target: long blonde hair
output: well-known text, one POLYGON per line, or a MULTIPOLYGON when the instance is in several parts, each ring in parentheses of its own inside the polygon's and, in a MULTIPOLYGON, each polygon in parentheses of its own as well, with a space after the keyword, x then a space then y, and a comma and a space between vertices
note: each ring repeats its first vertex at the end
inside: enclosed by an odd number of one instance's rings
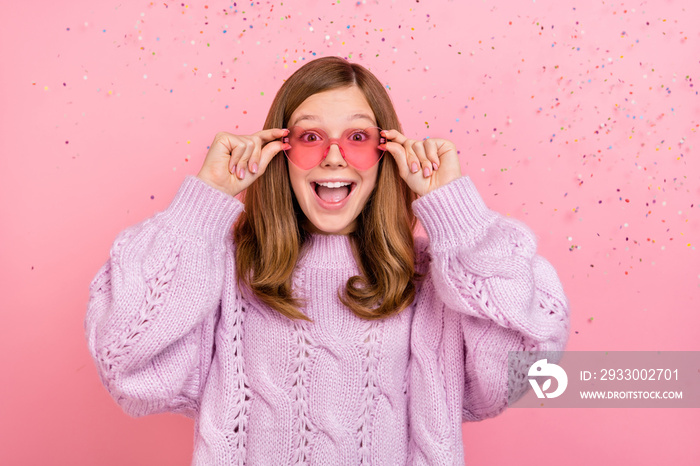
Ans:
MULTIPOLYGON (((385 318, 399 312, 412 303, 415 297, 415 281, 424 278, 414 268, 414 251, 413 232, 417 222, 410 205, 417 197, 400 177, 395 161, 389 153, 379 161, 377 183, 358 219, 356 228, 349 236, 351 247, 361 273, 348 279, 343 294, 338 290, 339 300, 359 317, 370 320, 385 318)), ((300 253, 312 234, 303 227, 306 218, 297 202, 290 183, 286 157, 280 152, 269 163, 264 174, 254 181, 243 194, 245 209, 234 225, 233 240, 236 246, 236 264, 239 289, 242 282, 264 303, 291 319, 312 320, 298 309, 304 304, 292 294, 291 276, 300 253)), ((268 113, 264 129, 285 128, 293 112, 308 97, 320 92, 355 85, 362 90, 381 128, 403 131, 388 94, 376 77, 362 66, 337 57, 323 57, 307 63, 290 76, 278 91, 268 113)))

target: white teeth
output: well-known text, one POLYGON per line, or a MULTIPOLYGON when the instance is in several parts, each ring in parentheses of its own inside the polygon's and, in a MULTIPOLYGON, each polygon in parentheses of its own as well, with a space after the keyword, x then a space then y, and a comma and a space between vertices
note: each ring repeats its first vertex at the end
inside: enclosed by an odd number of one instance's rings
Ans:
POLYGON ((351 183, 349 182, 317 182, 317 184, 331 188, 339 188, 339 187, 351 185, 351 183))

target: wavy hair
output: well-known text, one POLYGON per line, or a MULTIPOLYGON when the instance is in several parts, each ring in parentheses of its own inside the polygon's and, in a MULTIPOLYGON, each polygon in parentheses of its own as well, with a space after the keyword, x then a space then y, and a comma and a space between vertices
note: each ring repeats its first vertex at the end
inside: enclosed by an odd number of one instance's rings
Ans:
MULTIPOLYGON (((410 205, 417 197, 401 178, 393 157, 386 155, 379 162, 377 182, 357 220, 357 227, 348 237, 361 274, 349 278, 342 293, 338 290, 339 300, 359 317, 369 320, 385 318, 399 312, 411 304, 415 297, 415 282, 424 276, 415 270, 414 236, 416 220, 410 205)), ((269 163, 264 174, 254 181, 243 194, 245 209, 234 225, 233 238, 236 249, 236 266, 239 289, 242 282, 264 303, 291 319, 312 320, 300 310, 303 300, 292 295, 291 276, 298 259, 312 234, 304 227, 306 218, 296 199, 290 181, 286 157, 280 152, 269 163)), ((362 66, 337 57, 325 57, 311 61, 300 68, 287 79, 277 93, 266 118, 264 129, 285 128, 294 110, 309 97, 320 92, 356 85, 364 94, 381 128, 403 131, 388 94, 376 77, 362 66)))

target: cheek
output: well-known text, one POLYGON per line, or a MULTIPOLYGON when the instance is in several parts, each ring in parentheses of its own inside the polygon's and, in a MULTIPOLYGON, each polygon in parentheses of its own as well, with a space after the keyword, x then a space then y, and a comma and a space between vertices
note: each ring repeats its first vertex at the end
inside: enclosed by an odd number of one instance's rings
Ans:
POLYGON ((374 177, 370 176, 363 177, 362 186, 362 192, 360 193, 359 200, 361 204, 361 208, 365 207, 369 198, 372 194, 376 188, 377 183, 377 179, 376 174, 374 177))
POLYGON ((370 193, 376 188, 378 180, 378 169, 379 168, 375 167, 372 172, 372 174, 366 177, 365 177, 364 181, 366 184, 370 193))
POLYGON ((301 172, 298 168, 294 167, 290 167, 289 170, 290 183, 292 187, 293 194, 295 197, 298 203, 305 200, 309 198, 309 192, 306 185, 307 185, 305 174, 301 172))

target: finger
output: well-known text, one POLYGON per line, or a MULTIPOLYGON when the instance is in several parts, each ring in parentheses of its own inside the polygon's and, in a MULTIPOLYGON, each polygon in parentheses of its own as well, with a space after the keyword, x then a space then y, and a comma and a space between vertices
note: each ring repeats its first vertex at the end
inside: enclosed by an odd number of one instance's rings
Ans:
POLYGON ((235 147, 237 143, 238 139, 235 135, 228 133, 224 132, 220 132, 216 134, 216 135, 210 147, 210 151, 218 156, 224 155, 229 156, 235 147))
POLYGON ((420 167, 420 162, 416 154, 414 148, 414 144, 418 141, 407 139, 403 144, 406 151, 406 161, 409 167, 410 173, 415 173, 419 171, 420 167))
POLYGON ((427 157, 430 162, 431 167, 434 171, 438 170, 440 162, 438 152, 439 152, 438 145, 438 140, 430 138, 425 141, 424 145, 426 149, 426 153, 427 157))
POLYGON ((384 130, 382 131, 382 135, 388 140, 394 141, 395 142, 399 144, 404 144, 407 139, 404 135, 397 131, 398 130, 384 130))
POLYGON ((236 174, 241 180, 245 177, 245 173, 248 168, 248 161, 252 155, 256 147, 256 143, 254 142, 252 138, 244 138, 245 149, 240 159, 237 164, 236 174))
POLYGON ((261 138, 257 136, 253 136, 254 148, 252 152, 249 156, 247 163, 247 167, 250 172, 254 174, 258 172, 261 155, 261 151, 264 144, 261 139, 261 138))
POLYGON ((426 154, 425 143, 424 141, 416 141, 413 145, 414 151, 419 160, 420 168, 419 166, 419 171, 422 171, 423 178, 426 178, 430 176, 431 163, 428 159, 426 154))
POLYGON ((210 153, 218 153, 228 158, 227 162, 229 173, 233 174, 236 158, 235 154, 241 143, 240 139, 236 136, 232 134, 224 132, 219 132, 216 136, 210 148, 210 153))
POLYGON ((437 148, 437 152, 438 158, 442 157, 446 153, 452 151, 456 151, 456 147, 455 147, 453 142, 443 139, 436 139, 435 141, 437 148))
POLYGON ((236 144, 233 148, 231 152, 231 157, 229 161, 229 170, 231 174, 236 175, 236 171, 237 165, 242 156, 245 150, 245 145, 242 141, 238 140, 236 144))
POLYGON ((271 128, 273 129, 262 130, 255 133, 251 136, 256 136, 260 138, 263 143, 266 143, 280 138, 288 134, 289 130, 287 129, 275 128, 271 128))
POLYGON ((390 141, 380 146, 381 147, 388 152, 393 156, 398 168, 400 176, 405 180, 410 173, 406 158, 406 150, 404 146, 395 142, 390 141))
POLYGON ((249 169, 253 174, 258 173, 262 164, 267 165, 274 155, 282 150, 292 148, 289 144, 285 143, 280 140, 274 140, 270 142, 263 142, 262 138, 255 136, 253 139, 256 145, 255 149, 252 154, 248 163, 249 169))
POLYGON ((290 145, 281 141, 273 141, 266 144, 262 149, 260 153, 260 159, 258 171, 262 173, 270 162, 277 154, 283 150, 286 150, 292 147, 290 145))

